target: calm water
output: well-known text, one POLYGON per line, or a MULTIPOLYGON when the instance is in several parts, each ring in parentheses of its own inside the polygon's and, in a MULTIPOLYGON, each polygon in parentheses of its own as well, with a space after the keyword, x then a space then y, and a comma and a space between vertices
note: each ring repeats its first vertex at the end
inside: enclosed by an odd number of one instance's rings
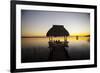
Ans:
MULTIPOLYGON (((22 54, 22 60, 20 61, 25 62, 36 62, 49 61, 53 61, 48 59, 50 54, 50 50, 48 42, 49 40, 49 38, 21 38, 22 46, 21 45, 22 49, 21 48, 22 52, 21 50, 22 54)), ((90 46, 89 37, 79 37, 78 41, 77 39, 76 41, 76 37, 69 37, 68 40, 69 43, 68 44, 69 47, 66 48, 67 52, 70 57, 70 59, 66 59, 65 57, 65 60, 77 60, 90 59, 90 46)), ((52 58, 60 57, 64 57, 65 56, 63 52, 59 52, 59 48, 57 53, 54 54, 58 54, 54 56, 57 56, 52 58)), ((53 40, 61 39, 59 40, 62 41, 63 41, 63 38, 61 37, 57 37, 59 38, 53 38, 53 40)), ((61 59, 57 59, 58 61, 61 59)))

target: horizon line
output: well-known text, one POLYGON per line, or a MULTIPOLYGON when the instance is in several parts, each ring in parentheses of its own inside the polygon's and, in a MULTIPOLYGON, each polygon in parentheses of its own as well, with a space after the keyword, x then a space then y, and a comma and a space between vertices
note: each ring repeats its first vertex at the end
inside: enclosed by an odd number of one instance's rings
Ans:
MULTIPOLYGON (((45 38, 49 36, 47 36, 21 36, 21 38, 45 38)), ((82 37, 90 37, 90 35, 82 35, 84 36, 80 35, 72 35, 67 37, 77 37, 75 36, 82 37)), ((61 37, 65 37, 63 36, 58 36, 61 37)))

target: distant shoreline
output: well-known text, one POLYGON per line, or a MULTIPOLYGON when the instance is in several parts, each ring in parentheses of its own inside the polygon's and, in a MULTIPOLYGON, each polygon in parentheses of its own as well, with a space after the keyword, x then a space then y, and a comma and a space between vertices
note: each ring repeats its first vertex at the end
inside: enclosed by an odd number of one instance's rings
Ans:
MULTIPOLYGON (((48 38, 50 37, 42 36, 21 36, 21 38, 48 38)), ((80 37, 91 37, 89 36, 77 36, 80 37)), ((76 36, 67 36, 70 37, 78 37, 76 36)), ((63 37, 65 36, 60 36, 63 37)))

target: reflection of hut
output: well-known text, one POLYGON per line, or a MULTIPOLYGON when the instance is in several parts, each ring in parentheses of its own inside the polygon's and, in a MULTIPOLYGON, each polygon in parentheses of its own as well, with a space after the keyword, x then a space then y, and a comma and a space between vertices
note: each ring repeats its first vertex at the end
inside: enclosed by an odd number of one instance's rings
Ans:
POLYGON ((59 60, 68 59, 69 57, 67 49, 64 49, 68 47, 68 43, 67 38, 69 36, 69 32, 65 29, 63 25, 53 25, 53 27, 47 32, 46 36, 49 37, 49 42, 50 54, 49 59, 52 60, 59 60), (56 41, 51 38, 56 37, 62 37, 63 36, 64 37, 64 41, 61 42, 60 40, 56 40, 56 41), (55 55, 56 55, 56 56, 55 57, 55 55))
POLYGON ((49 41, 52 40, 53 37, 61 36, 65 36, 64 37, 65 42, 67 40, 67 36, 69 36, 69 32, 65 29, 63 25, 53 25, 53 27, 48 31, 46 36, 50 37, 49 38, 49 41))

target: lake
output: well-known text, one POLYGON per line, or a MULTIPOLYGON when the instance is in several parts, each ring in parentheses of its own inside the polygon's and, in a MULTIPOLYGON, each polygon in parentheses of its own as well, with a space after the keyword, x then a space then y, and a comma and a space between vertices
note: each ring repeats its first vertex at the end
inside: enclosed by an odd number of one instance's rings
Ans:
MULTIPOLYGON (((21 38, 21 62, 25 63, 26 62, 41 62, 50 61, 54 61, 69 60, 83 60, 90 59, 90 44, 89 37, 79 37, 78 41, 76 38, 77 37, 69 37, 67 38, 68 42, 68 47, 65 48, 66 51, 70 58, 66 58, 64 52, 60 50, 63 48, 60 48, 56 49, 55 53, 52 55, 52 59, 48 59, 50 55, 50 51, 49 44, 48 45, 49 38, 47 37, 39 37, 41 38, 37 37, 32 37, 34 38, 30 37, 32 38, 21 38), (61 59, 62 58, 64 59, 61 59)), ((60 41, 64 41, 64 38, 62 37, 55 37, 57 38, 53 38, 53 40, 57 40, 60 39, 60 41)))

